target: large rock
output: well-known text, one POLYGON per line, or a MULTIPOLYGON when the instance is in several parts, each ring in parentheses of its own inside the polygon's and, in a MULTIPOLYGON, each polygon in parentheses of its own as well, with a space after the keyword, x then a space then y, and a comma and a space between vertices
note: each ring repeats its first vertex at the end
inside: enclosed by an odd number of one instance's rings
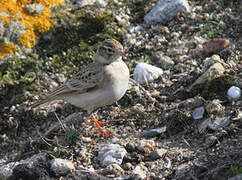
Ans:
POLYGON ((170 21, 179 13, 186 13, 190 12, 190 7, 187 1, 188 0, 162 0, 154 6, 150 12, 144 17, 146 24, 150 25, 158 23, 166 24, 170 21))

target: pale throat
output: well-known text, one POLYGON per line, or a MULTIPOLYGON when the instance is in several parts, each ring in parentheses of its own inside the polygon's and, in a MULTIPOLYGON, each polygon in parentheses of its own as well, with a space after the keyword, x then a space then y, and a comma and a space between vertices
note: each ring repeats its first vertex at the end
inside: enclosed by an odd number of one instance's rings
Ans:
POLYGON ((110 63, 121 59, 123 57, 119 56, 112 56, 108 59, 104 58, 103 56, 97 55, 96 54, 95 60, 100 63, 103 64, 110 64, 110 63))

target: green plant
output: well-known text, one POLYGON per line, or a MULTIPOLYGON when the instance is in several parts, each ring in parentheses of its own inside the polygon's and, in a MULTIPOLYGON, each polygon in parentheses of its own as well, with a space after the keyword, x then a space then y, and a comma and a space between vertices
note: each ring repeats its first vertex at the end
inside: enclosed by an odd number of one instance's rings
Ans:
POLYGON ((73 128, 65 134, 65 139, 68 141, 72 142, 78 137, 78 133, 76 129, 73 128))
POLYGON ((232 172, 233 175, 241 174, 242 172, 242 167, 236 166, 231 165, 230 168, 232 172))

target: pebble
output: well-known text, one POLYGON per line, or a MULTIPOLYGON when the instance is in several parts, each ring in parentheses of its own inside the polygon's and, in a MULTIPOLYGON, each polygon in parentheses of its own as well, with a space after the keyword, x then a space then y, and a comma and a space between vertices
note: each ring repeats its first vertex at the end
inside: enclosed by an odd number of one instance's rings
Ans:
POLYGON ((125 170, 129 170, 133 168, 133 166, 129 161, 127 164, 126 162, 123 166, 123 167, 125 170))
POLYGON ((153 129, 145 131, 140 134, 140 137, 149 138, 156 136, 162 133, 166 132, 167 127, 165 125, 164 127, 153 129))
POLYGON ((242 178, 242 173, 240 174, 239 174, 228 179, 229 180, 241 180, 242 178))
POLYGON ((202 105, 202 107, 197 107, 199 108, 194 109, 193 114, 192 112, 193 119, 198 120, 198 119, 202 119, 205 111, 205 109, 202 105))
POLYGON ((239 99, 241 96, 241 89, 240 88, 235 86, 232 86, 228 89, 227 94, 228 98, 232 100, 239 99))
POLYGON ((159 68, 146 63, 138 63, 135 68, 134 71, 133 76, 135 81, 136 81, 141 84, 145 84, 146 83, 151 82, 156 79, 158 78, 163 74, 163 70, 159 68))
POLYGON ((164 156, 167 152, 167 150, 162 148, 160 149, 156 149, 149 154, 151 155, 149 155, 152 160, 160 159, 160 158, 164 157, 164 156))
POLYGON ((137 147, 138 150, 143 152, 147 152, 149 153, 154 150, 155 146, 155 144, 154 140, 149 140, 143 139, 139 141, 137 147))
POLYGON ((216 131, 217 130, 219 130, 223 128, 223 127, 227 127, 230 123, 230 117, 228 116, 224 117, 220 118, 222 117, 217 117, 215 120, 208 124, 208 128, 209 128, 216 131))
POLYGON ((230 43, 227 39, 217 38, 218 39, 213 39, 203 44, 203 49, 204 53, 208 55, 210 54, 214 54, 218 53, 229 46, 230 44, 230 43))
POLYGON ((58 158, 54 158, 56 159, 52 159, 50 163, 50 167, 53 172, 54 172, 56 176, 60 176, 65 175, 74 170, 75 170, 74 164, 69 160, 58 158))
POLYGON ((174 60, 173 62, 169 56, 162 56, 164 57, 160 58, 158 62, 162 69, 168 70, 169 69, 173 67, 175 63, 174 64, 174 60))
POLYGON ((93 140, 89 137, 84 137, 84 136, 81 138, 84 143, 89 143, 93 140))
POLYGON ((139 164, 139 166, 138 164, 132 172, 131 175, 131 179, 138 179, 142 180, 146 178, 147 174, 146 176, 148 170, 143 164, 139 164))
POLYGON ((188 165, 186 164, 182 164, 178 166, 176 172, 175 172, 177 176, 181 176, 185 174, 183 173, 187 173, 185 172, 189 171, 190 168, 192 168, 188 165))
POLYGON ((123 147, 118 144, 111 144, 107 146, 102 148, 99 152, 98 155, 98 159, 100 162, 101 166, 105 167, 111 164, 115 163, 120 165, 122 163, 123 159, 127 152, 123 147))
POLYGON ((108 165, 105 169, 103 169, 101 173, 103 174, 101 175, 114 175, 117 176, 115 177, 120 176, 124 175, 124 170, 117 164, 112 164, 108 165))
POLYGON ((59 82, 60 83, 64 83, 66 80, 67 78, 64 76, 65 75, 60 73, 56 75, 58 83, 59 82))

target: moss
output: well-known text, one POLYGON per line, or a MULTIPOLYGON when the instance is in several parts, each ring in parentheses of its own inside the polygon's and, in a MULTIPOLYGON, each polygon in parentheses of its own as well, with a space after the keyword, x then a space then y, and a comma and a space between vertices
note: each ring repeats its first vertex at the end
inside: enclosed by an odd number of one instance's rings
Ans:
POLYGON ((0 77, 0 99, 3 103, 5 100, 7 105, 10 101, 10 99, 18 94, 20 95, 21 99, 16 98, 15 101, 18 102, 22 102, 23 92, 26 90, 32 91, 37 90, 39 90, 40 86, 37 86, 34 82, 36 78, 36 73, 41 70, 42 64, 42 63, 34 58, 34 56, 32 56, 25 59, 15 58, 10 59, 5 63, 0 66, 0 70, 2 74, 0 77))
POLYGON ((53 62, 55 67, 61 71, 65 71, 69 67, 78 67, 89 63, 94 55, 96 50, 99 43, 105 39, 110 38, 116 39, 120 41, 123 34, 121 33, 116 33, 117 23, 116 25, 115 19, 112 14, 109 14, 105 12, 93 12, 92 14, 86 15, 85 11, 82 9, 79 11, 71 12, 63 12, 59 13, 57 17, 57 21, 65 21, 61 23, 69 25, 59 27, 55 26, 51 31, 51 35, 53 38, 49 41, 42 38, 39 42, 38 47, 38 52, 45 60, 49 57, 53 57, 53 62))

